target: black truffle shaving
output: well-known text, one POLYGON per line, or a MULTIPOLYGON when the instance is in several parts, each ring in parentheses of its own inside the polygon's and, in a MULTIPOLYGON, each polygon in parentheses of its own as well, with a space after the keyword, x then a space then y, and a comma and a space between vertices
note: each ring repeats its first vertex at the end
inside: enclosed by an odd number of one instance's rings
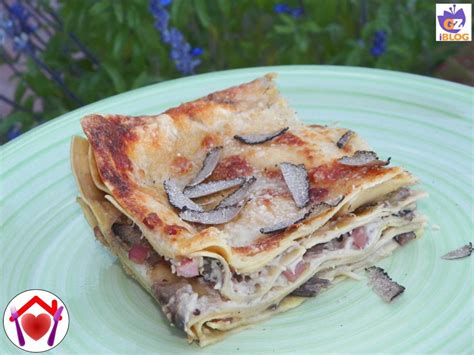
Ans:
POLYGON ((191 209, 197 211, 203 211, 203 208, 185 196, 174 180, 168 179, 163 182, 164 189, 167 195, 169 203, 174 207, 180 210, 182 210, 185 208, 191 209))
POLYGON ((390 162, 391 158, 389 158, 385 161, 380 160, 375 152, 371 151, 357 151, 351 156, 345 156, 339 159, 338 158, 338 162, 344 165, 353 166, 387 166, 390 162))
POLYGON ((400 295, 405 291, 405 287, 404 287, 393 281, 383 269, 379 267, 373 266, 365 269, 369 275, 369 280, 375 293, 379 295, 385 302, 389 303, 395 298, 400 295))
POLYGON ((253 145, 257 144, 261 144, 269 141, 283 134, 287 131, 289 130, 289 126, 279 130, 275 132, 267 134, 261 134, 239 135, 235 135, 234 138, 235 139, 245 144, 253 145))
POLYGON ((260 228, 260 233, 265 234, 269 234, 285 230, 286 229, 291 226, 301 222, 307 218, 312 214, 313 210, 312 208, 308 209, 300 212, 297 216, 292 219, 286 220, 275 224, 271 226, 260 228))
POLYGON ((330 281, 326 279, 321 278, 314 276, 299 287, 293 291, 290 295, 294 296, 305 297, 314 297, 320 293, 322 289, 330 286, 330 281))
POLYGON ((308 205, 310 200, 309 195, 309 190, 310 190, 308 174, 306 169, 303 164, 297 165, 289 163, 280 163, 279 166, 285 181, 298 208, 302 208, 308 205))
POLYGON ((318 203, 307 208, 299 213, 295 218, 280 222, 275 224, 271 226, 260 228, 260 233, 265 234, 269 234, 282 231, 293 225, 298 224, 312 215, 318 215, 329 208, 333 208, 339 205, 345 196, 341 195, 337 197, 327 201, 318 203))
POLYGON ((206 196, 243 184, 247 180, 243 177, 238 177, 238 178, 227 180, 214 181, 206 183, 202 183, 194 186, 186 187, 183 192, 186 197, 192 198, 196 198, 206 196))
POLYGON ((212 174, 219 160, 220 154, 222 150, 222 146, 212 148, 207 154, 205 158, 201 170, 197 174, 191 181, 187 186, 188 187, 194 186, 199 184, 212 174))
POLYGON ((256 178, 252 176, 252 177, 245 179, 245 181, 240 188, 235 191, 225 198, 218 204, 217 208, 218 208, 236 205, 245 199, 251 187, 255 182, 256 178))
POLYGON ((406 244, 410 241, 416 238, 416 234, 413 232, 409 232, 405 233, 399 234, 393 237, 393 238, 400 246, 404 246, 406 244))
POLYGON ((238 215, 245 203, 241 203, 233 206, 227 206, 204 212, 187 209, 183 209, 179 214, 180 218, 185 221, 208 225, 213 225, 222 224, 226 223, 230 221, 238 215))
POLYGON ((441 258, 446 260, 450 260, 462 258, 467 257, 471 255, 473 250, 472 244, 470 241, 469 243, 465 245, 442 256, 441 258))
POLYGON ((336 144, 339 149, 341 149, 345 146, 352 136, 353 136, 354 132, 350 130, 349 130, 343 134, 340 138, 336 144))

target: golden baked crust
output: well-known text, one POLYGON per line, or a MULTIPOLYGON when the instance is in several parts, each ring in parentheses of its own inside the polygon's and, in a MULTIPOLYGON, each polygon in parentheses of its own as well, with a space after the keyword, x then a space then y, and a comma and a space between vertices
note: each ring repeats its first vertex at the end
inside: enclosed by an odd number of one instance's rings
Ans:
POLYGON ((82 125, 90 143, 100 178, 110 194, 107 198, 121 211, 139 225, 145 236, 159 254, 172 258, 191 255, 196 252, 206 250, 222 255, 236 271, 250 271, 258 268, 286 248, 292 240, 309 234, 323 224, 339 210, 346 211, 358 207, 350 204, 364 190, 381 187, 398 178, 399 183, 390 185, 392 190, 414 182, 413 178, 401 168, 376 166, 352 167, 340 164, 336 160, 359 150, 369 150, 368 146, 357 134, 341 150, 335 144, 347 130, 316 125, 307 126, 298 121, 284 99, 279 94, 270 74, 249 83, 211 94, 201 99, 170 109, 159 115, 134 117, 115 115, 89 115, 82 120, 82 125), (183 183, 189 182, 199 169, 206 152, 213 146, 224 146, 221 160, 209 180, 215 180, 254 175, 268 190, 254 196, 237 218, 222 226, 204 227, 180 220, 176 210, 169 204, 163 188, 163 181, 171 177, 183 183), (275 165, 282 162, 304 164, 308 171, 312 188, 326 191, 325 198, 345 195, 344 203, 319 215, 313 216, 301 224, 282 233, 263 235, 259 233, 259 228, 283 219, 297 212, 290 194, 284 192, 284 183, 275 165), (268 133, 283 127, 290 127, 289 131, 270 142, 259 145, 246 145, 232 138, 235 134, 268 133))

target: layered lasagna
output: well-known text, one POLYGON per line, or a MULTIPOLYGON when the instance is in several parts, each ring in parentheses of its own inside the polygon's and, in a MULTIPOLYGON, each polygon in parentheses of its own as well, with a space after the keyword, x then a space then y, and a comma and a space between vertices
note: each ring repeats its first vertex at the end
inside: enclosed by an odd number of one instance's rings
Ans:
POLYGON ((87 138, 73 137, 71 149, 71 161, 79 192, 78 201, 97 239, 119 259, 125 271, 137 280, 157 301, 172 324, 202 346, 213 343, 234 332, 294 307, 347 277, 359 278, 357 271, 389 255, 396 249, 421 235, 426 220, 416 209, 416 203, 425 193, 411 188, 418 180, 403 168, 390 165, 390 159, 379 158, 356 132, 347 129, 303 124, 280 95, 271 74, 248 83, 223 90, 152 116, 90 115, 83 118, 81 123, 87 138))

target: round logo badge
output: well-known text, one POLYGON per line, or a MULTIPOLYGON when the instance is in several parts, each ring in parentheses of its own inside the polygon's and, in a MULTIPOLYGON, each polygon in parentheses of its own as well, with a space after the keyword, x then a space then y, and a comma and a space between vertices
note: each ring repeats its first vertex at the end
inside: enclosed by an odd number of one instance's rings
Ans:
POLYGON ((14 345, 23 350, 31 352, 42 352, 47 351, 57 346, 63 339, 66 335, 69 325, 69 316, 65 305, 60 298, 50 292, 43 290, 35 289, 25 291, 19 294, 11 300, 4 311, 3 320, 3 324, 6 335, 14 345))

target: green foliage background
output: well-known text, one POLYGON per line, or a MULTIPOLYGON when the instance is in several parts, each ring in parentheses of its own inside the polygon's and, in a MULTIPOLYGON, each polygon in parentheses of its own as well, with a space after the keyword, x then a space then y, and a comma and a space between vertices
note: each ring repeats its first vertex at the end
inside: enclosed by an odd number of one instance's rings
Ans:
MULTIPOLYGON (((192 46, 203 47, 202 63, 197 67, 197 73, 245 67, 293 64, 323 64, 365 66, 432 75, 434 69, 457 49, 458 43, 435 43, 435 0, 397 0, 318 0, 286 1, 291 7, 304 6, 304 15, 298 18, 274 12, 275 1, 263 0, 174 0, 168 9, 171 16, 170 24, 180 29, 192 46), (387 51, 376 59, 369 53, 376 30, 385 30, 387 34, 387 51)), ((169 47, 161 42, 160 36, 154 27, 154 19, 148 8, 148 0, 60 0, 60 13, 65 25, 65 31, 55 33, 42 57, 48 65, 64 75, 65 82, 85 104, 125 91, 180 76, 169 56, 169 47), (65 46, 68 32, 74 32, 99 60, 101 65, 96 67, 86 58, 73 59, 65 46)), ((34 62, 28 61, 26 71, 20 79, 14 100, 31 110, 34 98, 25 96, 26 87, 31 87, 43 103, 43 111, 39 113, 40 121, 48 120, 77 107, 52 80, 48 80, 34 62)), ((23 132, 39 123, 32 113, 16 111, 0 122, 0 135, 4 135, 14 122, 22 122, 23 132)))

